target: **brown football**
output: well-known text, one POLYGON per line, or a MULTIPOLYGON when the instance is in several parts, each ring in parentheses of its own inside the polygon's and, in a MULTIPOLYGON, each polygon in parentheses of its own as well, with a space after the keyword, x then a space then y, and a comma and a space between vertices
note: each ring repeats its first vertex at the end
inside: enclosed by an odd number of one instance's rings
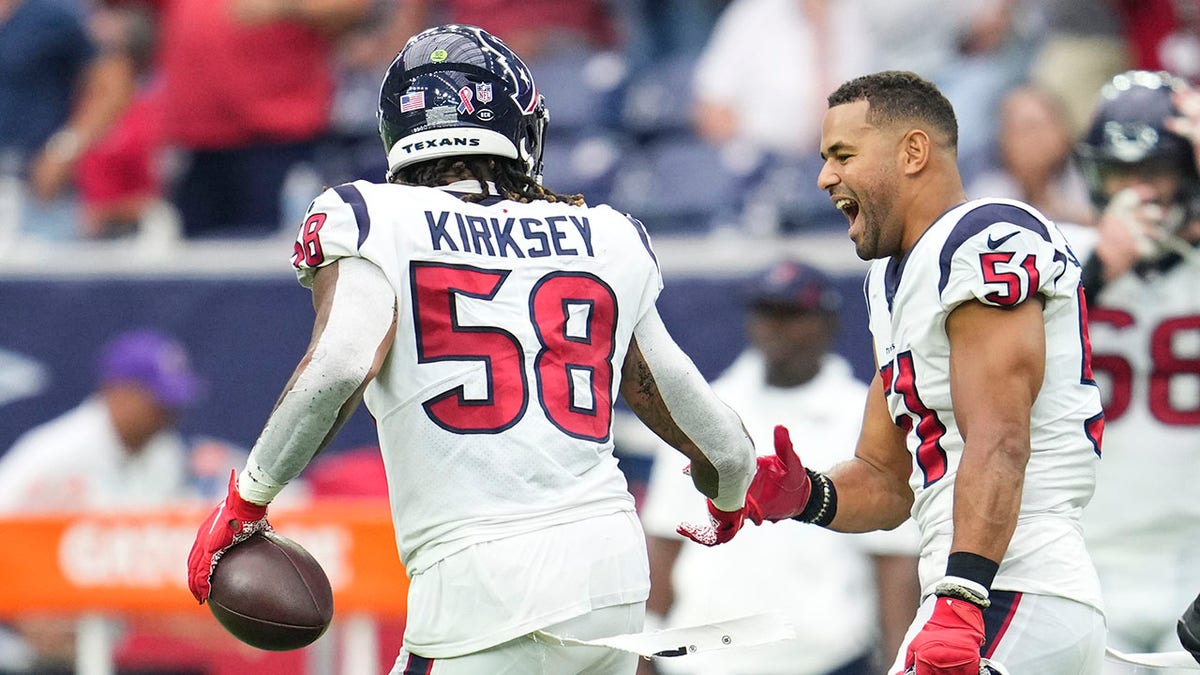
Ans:
POLYGON ((242 642, 263 650, 283 651, 301 648, 317 640, 328 628, 333 616, 333 599, 331 585, 324 571, 315 558, 296 542, 272 532, 256 534, 225 552, 218 562, 211 578, 211 592, 207 605, 221 625, 242 642))

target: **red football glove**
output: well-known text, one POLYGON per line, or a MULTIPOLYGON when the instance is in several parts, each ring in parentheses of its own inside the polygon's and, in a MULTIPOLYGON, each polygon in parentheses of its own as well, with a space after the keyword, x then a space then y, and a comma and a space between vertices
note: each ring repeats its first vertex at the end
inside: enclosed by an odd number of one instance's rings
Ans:
POLYGON ((713 546, 730 541, 741 528, 745 519, 745 507, 733 511, 727 512, 717 509, 710 499, 706 501, 710 517, 710 524, 703 525, 684 523, 677 528, 678 533, 698 543, 708 546, 713 546))
POLYGON ((747 493, 746 515, 755 525, 761 525, 764 521, 775 522, 791 518, 803 512, 810 498, 811 484, 808 473, 793 449, 788 430, 783 425, 777 425, 774 430, 775 456, 761 456, 757 458, 757 469, 747 493))
POLYGON ((227 498, 208 516, 199 529, 188 558, 188 586, 194 597, 202 604, 210 594, 210 577, 221 555, 230 547, 246 539, 256 532, 273 530, 266 519, 267 506, 253 504, 243 499, 237 490, 235 469, 231 474, 227 498))
POLYGON ((906 657, 906 670, 917 675, 979 675, 981 659, 980 649, 984 642, 984 624, 981 609, 972 603, 955 598, 938 597, 931 617, 908 646, 906 657))

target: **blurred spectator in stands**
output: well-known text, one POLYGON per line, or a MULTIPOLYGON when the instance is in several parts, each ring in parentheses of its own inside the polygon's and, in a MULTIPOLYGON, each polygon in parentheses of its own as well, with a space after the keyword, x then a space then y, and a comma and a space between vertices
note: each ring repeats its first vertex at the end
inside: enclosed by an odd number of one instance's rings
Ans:
POLYGON ((700 56, 694 75, 694 121, 697 132, 713 144, 747 143, 766 153, 815 156, 826 95, 841 81, 864 72, 873 64, 872 45, 856 41, 853 49, 846 49, 842 36, 859 33, 863 19, 860 0, 733 0, 720 16, 700 56))
POLYGON ((417 23, 417 13, 409 10, 408 3, 395 0, 370 0, 367 17, 339 39, 335 54, 336 87, 333 100, 330 124, 324 140, 319 146, 316 167, 324 184, 335 185, 360 179, 379 182, 387 172, 387 159, 379 150, 380 142, 376 115, 379 89, 379 73, 385 70, 410 37, 422 29, 417 23))
MULTIPOLYGON (((695 66, 692 81, 692 124, 697 135, 721 151, 710 163, 740 177, 730 206, 739 213, 733 217, 717 216, 714 231, 739 230, 758 237, 816 229, 837 221, 838 213, 820 190, 796 190, 795 185, 815 186, 820 167, 818 152, 821 119, 827 106, 824 98, 843 80, 869 71, 876 58, 873 40, 855 40, 854 49, 846 49, 841 36, 860 33, 865 21, 863 0, 731 0, 720 16, 695 66)), ((690 165, 681 165, 679 182, 689 182, 698 169, 690 165)))
MULTIPOLYGON (((744 649, 641 662, 639 673, 661 673, 765 675, 864 675, 881 672, 879 657, 894 655, 919 604, 916 561, 917 533, 912 522, 892 531, 853 536, 791 523, 744 528, 735 540, 712 550, 693 545, 675 532, 680 522, 705 517, 704 500, 695 495, 677 452, 658 449, 640 515, 648 536, 652 588, 647 603, 647 628, 697 625, 768 611, 784 612, 797 631, 793 640, 744 649)), ((846 361, 830 352, 836 332, 840 298, 831 281, 817 269, 795 261, 781 261, 755 276, 745 299, 750 307, 745 326, 751 344, 713 384, 714 391, 740 415, 760 454, 774 454, 773 426, 783 423, 804 443, 805 451, 821 455, 818 464, 828 467, 847 459, 858 435, 862 411, 854 402, 866 395, 866 385, 854 378, 846 361)))
POLYGON ((1094 218, 1086 182, 1071 158, 1074 139, 1062 104, 1054 95, 1033 85, 1024 85, 1011 90, 1005 95, 1000 108, 999 134, 996 139, 998 164, 969 183, 968 195, 1005 197, 1029 203, 1055 222, 1090 225, 1094 218))
POLYGON ((425 28, 443 23, 457 23, 478 26, 499 37, 527 62, 532 63, 559 50, 585 48, 594 49, 613 48, 618 42, 613 12, 605 0, 408 0, 402 3, 405 24, 415 27, 409 35, 425 28))
POLYGON ((156 81, 152 76, 151 64, 155 42, 153 20, 147 8, 136 6, 99 6, 91 18, 92 32, 103 49, 126 54, 135 67, 136 90, 132 101, 109 130, 81 155, 76 176, 83 208, 83 235, 93 238, 110 238, 132 234, 141 227, 153 208, 170 209, 164 202, 161 175, 162 144, 156 81))
MULTIPOLYGON (((315 148, 328 127, 335 86, 333 51, 335 37, 353 26, 368 13, 369 0, 154 0, 160 7, 160 45, 158 62, 162 79, 162 122, 165 141, 180 151, 178 175, 173 176, 173 200, 180 213, 185 236, 263 236, 290 227, 293 214, 283 211, 285 181, 310 171, 315 148)), ((307 196, 310 200, 322 187, 315 183, 307 196)))
POLYGON ((906 70, 915 72, 936 83, 954 106, 959 128, 958 157, 964 172, 968 176, 978 167, 987 163, 997 128, 996 110, 1002 93, 1025 78, 1029 49, 1017 19, 1017 0, 863 0, 865 40, 871 42, 876 58, 871 70, 906 70))
MULTIPOLYGON (((1065 106, 1073 139, 1078 137, 1087 125, 1095 105, 1096 91, 1114 75, 1129 67, 1130 55, 1118 6, 1127 0, 1098 0, 1082 3, 1077 0, 1024 0, 1022 6, 1032 30, 1040 35, 1039 43, 1032 52, 1033 60, 1029 67, 1029 79, 1060 98, 1065 106)), ((1136 0, 1126 4, 1140 4, 1144 0, 1136 0)))
POLYGON ((74 196, 71 178, 82 152, 102 136, 127 106, 134 90, 134 65, 126 52, 98 49, 87 30, 84 5, 77 0, 0 0, 0 180, 7 186, 20 185, 8 194, 21 202, 16 209, 10 203, 6 218, 17 222, 0 222, 0 232, 23 228, 32 234, 48 238, 74 237, 78 227, 78 203, 74 196))
POLYGON ((795 191, 795 184, 814 184, 820 169, 816 145, 826 97, 842 79, 880 69, 910 70, 936 82, 955 105, 960 130, 959 157, 967 176, 988 162, 996 127, 995 109, 1004 90, 1025 78, 1028 38, 1017 28, 1015 0, 733 0, 722 14, 695 70, 695 119, 700 136, 743 154, 751 146, 767 156, 741 160, 756 167, 755 176, 747 181, 745 207, 738 224, 743 230, 784 233, 845 226, 827 199, 817 191, 795 191), (846 49, 841 36, 855 34, 854 49, 846 49), (786 64, 787 76, 779 76, 781 64, 786 64))
POLYGON ((1195 0, 1108 0, 1115 3, 1123 20, 1124 32, 1130 49, 1131 67, 1144 70, 1166 70, 1193 83, 1200 82, 1200 3, 1195 0))
POLYGON ((707 41, 719 16, 731 0, 630 0, 618 4, 624 8, 626 47, 625 52, 629 56, 632 66, 636 68, 674 58, 696 58, 707 41))
MULTIPOLYGON (((120 335, 107 345, 98 363, 99 384, 96 392, 75 408, 23 434, 0 459, 0 514, 15 514, 135 508, 161 504, 189 497, 186 448, 182 437, 175 428, 182 410, 195 401, 201 386, 182 345, 166 335, 152 330, 135 330, 120 335)), ((72 663, 74 622, 68 618, 23 617, 12 631, 0 626, 0 669, 33 664, 34 673, 72 663)))
POLYGON ((76 408, 23 434, 0 459, 0 513, 135 507, 186 497, 187 463, 185 444, 176 427, 183 410, 197 398, 201 384, 182 345, 165 334, 151 330, 135 330, 120 335, 107 345, 99 361, 99 388, 76 408))

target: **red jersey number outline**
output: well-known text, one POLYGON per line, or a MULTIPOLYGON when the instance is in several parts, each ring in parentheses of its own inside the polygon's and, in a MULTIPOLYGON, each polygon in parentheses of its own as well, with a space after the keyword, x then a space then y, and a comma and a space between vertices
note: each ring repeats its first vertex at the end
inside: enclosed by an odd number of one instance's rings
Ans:
MULTIPOLYGON (((481 400, 467 400, 462 383, 422 402, 427 415, 436 425, 456 433, 493 434, 509 429, 525 415, 531 395, 525 365, 525 351, 516 335, 497 326, 460 325, 456 298, 463 296, 492 301, 511 271, 437 263, 412 263, 410 272, 418 363, 454 360, 475 360, 484 362, 488 396, 481 400)), ((554 271, 545 275, 534 284, 528 297, 529 319, 541 346, 533 360, 538 403, 550 422, 571 437, 602 442, 608 438, 611 427, 613 367, 618 304, 613 290, 594 274, 554 271), (586 391, 578 382, 586 381, 586 391)))
MULTIPOLYGON (((1000 264, 1009 264, 1015 253, 1002 251, 998 252, 980 254, 980 265, 984 282, 1003 284, 1005 288, 1004 292, 996 291, 987 294, 984 299, 999 306, 1008 307, 1015 305, 1026 299, 1026 295, 1022 294, 1022 278, 1016 271, 1002 271, 996 268, 1000 264)), ((1019 267, 1025 271, 1029 293, 1035 293, 1041 284, 1034 254, 1028 254, 1022 260, 1019 267)))
MULTIPOLYGON (((1200 315, 1188 315, 1163 319, 1150 333, 1149 344, 1150 370, 1148 379, 1147 406, 1152 416, 1162 424, 1174 426, 1200 426, 1200 408, 1178 409, 1171 401, 1171 385, 1174 378, 1181 376, 1195 377, 1200 370, 1200 358, 1177 355, 1175 349, 1175 338, 1181 331, 1200 331, 1200 315)), ((1132 403, 1133 393, 1134 368, 1129 359, 1120 354, 1093 354, 1093 367, 1109 374, 1109 385, 1106 392, 1105 411, 1108 422, 1115 421, 1127 412, 1132 403)), ((1106 324, 1119 331, 1134 327, 1137 321, 1130 312, 1106 307, 1093 307, 1090 311, 1089 321, 1106 324)))
POLYGON ((921 401, 916 385, 916 376, 912 351, 897 353, 894 359, 881 370, 881 377, 885 386, 885 395, 894 392, 900 395, 908 412, 896 417, 895 424, 909 433, 915 428, 920 442, 915 457, 918 467, 922 470, 924 488, 943 478, 947 470, 947 457, 940 441, 948 431, 935 411, 931 409, 921 401))
POLYGON ((327 218, 327 214, 319 212, 309 216, 301 227, 298 240, 295 242, 292 262, 294 267, 300 267, 301 261, 307 267, 314 268, 319 267, 325 260, 320 240, 319 233, 327 218))

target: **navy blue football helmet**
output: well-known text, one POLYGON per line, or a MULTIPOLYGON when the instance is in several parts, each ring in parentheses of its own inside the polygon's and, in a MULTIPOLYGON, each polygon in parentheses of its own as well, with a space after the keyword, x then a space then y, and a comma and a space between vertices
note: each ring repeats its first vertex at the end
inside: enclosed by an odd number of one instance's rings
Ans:
POLYGON ((527 66, 503 41, 480 28, 466 25, 443 25, 423 31, 411 38, 390 65, 381 86, 378 113, 379 129, 388 157, 388 180, 404 167, 429 160, 456 155, 493 155, 518 160, 532 179, 540 183, 544 137, 550 116, 527 66))
POLYGON ((1164 120, 1181 115, 1172 101, 1172 93, 1184 82, 1167 72, 1128 71, 1116 76, 1102 88, 1099 103, 1088 129, 1076 148, 1076 158, 1083 174, 1087 180, 1092 199, 1098 208, 1104 209, 1110 199, 1104 188, 1104 177, 1113 171, 1158 173, 1173 172, 1181 177, 1181 192, 1175 200, 1186 205, 1200 194, 1200 179, 1197 175, 1193 146, 1189 140, 1166 129, 1164 120))

